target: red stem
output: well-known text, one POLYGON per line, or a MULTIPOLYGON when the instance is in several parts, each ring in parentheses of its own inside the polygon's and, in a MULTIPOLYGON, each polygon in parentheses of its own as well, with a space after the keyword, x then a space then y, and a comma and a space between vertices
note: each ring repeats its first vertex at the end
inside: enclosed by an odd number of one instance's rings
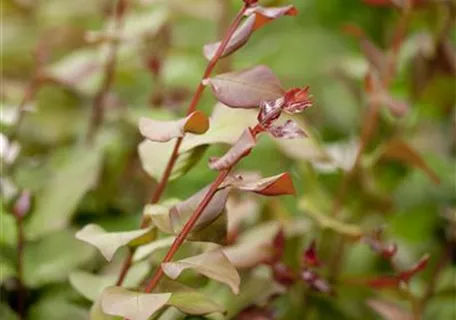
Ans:
MULTIPOLYGON (((185 224, 183 228, 174 241, 168 252, 160 264, 171 261, 172 258, 179 248, 184 241, 186 237, 190 232, 198 219, 206 207, 212 199, 221 183, 222 183, 229 173, 231 168, 229 168, 220 172, 216 179, 207 193, 203 199, 200 203, 195 211, 189 219, 185 224)), ((163 271, 160 265, 157 269, 154 275, 146 287, 145 292, 148 293, 152 291, 156 286, 163 275, 163 271)))
MULTIPOLYGON (((202 78, 195 91, 187 111, 187 115, 191 113, 195 110, 204 91, 205 87, 201 81, 210 76, 228 43, 235 31, 237 29, 248 6, 246 3, 245 5, 240 9, 224 37, 215 54, 208 64, 203 74, 202 78)), ((183 140, 183 138, 178 138, 174 146, 173 151, 166 166, 165 170, 151 198, 151 203, 154 204, 158 202, 162 195, 165 189, 179 154, 179 150, 183 140)), ((131 263, 124 262, 123 266, 116 285, 122 285, 125 277, 131 265, 131 263)), ((126 258, 126 261, 131 261, 135 250, 131 250, 126 258)), ((141 227, 145 227, 146 223, 142 218, 141 227)), ((162 272, 160 267, 158 271, 162 272)), ((176 249, 180 246, 180 243, 176 249)))

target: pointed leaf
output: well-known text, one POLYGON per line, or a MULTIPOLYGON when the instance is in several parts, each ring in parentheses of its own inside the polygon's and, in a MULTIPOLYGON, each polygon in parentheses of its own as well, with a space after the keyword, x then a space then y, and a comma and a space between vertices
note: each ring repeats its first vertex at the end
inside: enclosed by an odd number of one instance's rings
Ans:
POLYGON ((222 170, 227 169, 231 167, 237 163, 241 158, 246 156, 256 144, 256 140, 249 128, 246 128, 236 143, 228 150, 226 154, 219 158, 210 158, 209 168, 216 170, 222 170))
POLYGON ((247 10, 246 15, 249 15, 253 13, 257 16, 255 23, 254 30, 256 30, 260 28, 273 20, 285 15, 294 16, 298 14, 298 10, 292 5, 288 5, 283 7, 264 7, 257 5, 247 10))
POLYGON ((380 315, 386 320, 412 320, 413 318, 412 314, 408 311, 402 308, 394 303, 378 299, 369 299, 366 304, 370 307, 380 315))
POLYGON ((156 229, 152 228, 123 232, 117 232, 109 233, 99 226, 95 224, 89 224, 76 233, 76 238, 94 246, 99 250, 106 260, 110 261, 119 248, 126 245, 132 246, 136 246, 147 243, 155 239, 156 235, 156 229))
POLYGON ((349 25, 345 27, 346 31, 359 39, 361 48, 365 56, 371 65, 373 67, 382 75, 388 71, 388 67, 389 63, 387 58, 385 54, 373 43, 359 27, 353 25, 349 25))
POLYGON ((383 155, 384 158, 393 159, 400 161, 406 164, 414 166, 424 171, 435 184, 440 184, 440 179, 434 171, 413 148, 403 141, 399 139, 393 139, 386 143, 385 149, 383 155))
POLYGON ((171 298, 168 303, 168 304, 173 306, 185 313, 193 315, 202 315, 211 313, 216 312, 223 312, 226 310, 222 306, 207 297, 203 294, 196 291, 191 291, 187 292, 176 292, 172 294, 171 298))
POLYGON ((63 228, 69 224, 70 220, 81 200, 88 191, 95 186, 101 166, 102 154, 101 148, 83 148, 76 150, 70 154, 67 160, 61 168, 56 168, 55 173, 50 179, 44 189, 36 194, 36 208, 31 214, 26 226, 26 232, 29 238, 36 238, 47 234, 52 231, 58 230, 63 228))
MULTIPOLYGON (((174 180, 184 174, 194 166, 203 154, 207 146, 219 143, 227 144, 231 144, 235 143, 245 128, 256 124, 256 114, 253 110, 237 109, 232 109, 218 103, 215 107, 211 117, 209 129, 205 134, 201 135, 187 134, 180 147, 179 157, 170 177, 170 180, 174 180)), ((174 147, 175 142, 171 141, 163 143, 155 142, 146 139, 138 146, 138 151, 143 168, 148 174, 157 180, 161 178, 174 147)))
POLYGON ((215 250, 206 252, 202 254, 181 260, 174 262, 163 263, 162 268, 165 274, 172 279, 177 279, 182 272, 187 269, 192 269, 214 280, 227 284, 235 294, 239 294, 240 277, 237 271, 226 256, 219 248, 215 250))
POLYGON ((235 180, 231 183, 232 186, 240 190, 245 191, 254 192, 259 194, 268 196, 289 195, 294 195, 295 191, 291 177, 288 173, 283 173, 278 175, 257 180, 244 180, 242 177, 235 180))
MULTIPOLYGON (((252 33, 254 29, 256 18, 255 16, 250 16, 242 23, 234 33, 230 39, 223 52, 220 57, 224 57, 229 55, 237 50, 246 44, 252 33)), ((221 43, 220 41, 215 43, 207 44, 204 46, 203 53, 207 60, 211 60, 215 55, 221 43)))
POLYGON ((268 128, 267 129, 268 132, 272 134, 275 138, 292 139, 306 137, 307 135, 296 123, 296 122, 292 120, 288 120, 282 125, 273 125, 268 128))
MULTIPOLYGON (((169 213, 172 228, 175 234, 179 233, 184 225, 188 220, 201 202, 211 186, 209 185, 198 192, 186 200, 178 204, 172 208, 169 213)), ((218 190, 212 199, 203 211, 201 215, 196 222, 192 230, 193 231, 198 231, 215 221, 224 210, 230 189, 225 187, 224 189, 218 190)))
MULTIPOLYGON (((112 286, 116 281, 118 277, 118 273, 106 274, 94 274, 84 271, 77 271, 69 274, 69 281, 74 289, 87 299, 95 302, 102 293, 105 288, 112 286)), ((129 287, 135 287, 139 285, 141 280, 147 275, 150 270, 149 264, 146 262, 142 263, 137 263, 132 266, 127 275, 122 286, 129 287)))
POLYGON ((145 259, 151 255, 156 251, 161 249, 170 247, 175 239, 175 237, 167 237, 152 242, 148 244, 140 246, 135 252, 133 259, 134 263, 142 260, 145 259))
MULTIPOLYGON (((297 15, 297 10, 294 6, 290 5, 289 6, 274 8, 273 7, 267 8, 256 6, 250 9, 245 13, 249 16, 235 32, 228 42, 228 43, 221 56, 222 57, 228 56, 246 44, 254 30, 256 30, 275 19, 285 15, 297 15)), ((204 55, 209 61, 213 58, 221 43, 220 42, 204 45, 204 55)))
POLYGON ((305 199, 300 201, 299 206, 300 209, 305 211, 305 213, 315 220, 321 227, 333 230, 338 233, 357 240, 361 238, 363 234, 359 226, 353 224, 349 224, 335 219, 318 211, 310 202, 305 199))
POLYGON ((226 73, 218 75, 212 78, 206 79, 205 82, 210 85, 217 99, 228 106, 235 108, 254 108, 259 106, 262 101, 275 100, 283 96, 285 92, 279 80, 268 67, 262 65, 239 71, 226 73))
POLYGON ((130 320, 147 320, 157 311, 167 304, 171 297, 171 293, 149 294, 130 291, 124 288, 118 287, 112 287, 105 289, 101 297, 101 306, 104 313, 115 316, 121 316, 129 319, 130 320))
POLYGON ((209 129, 209 120, 201 111, 195 111, 183 119, 171 121, 160 121, 141 117, 139 121, 139 129, 142 135, 153 141, 165 142, 178 137, 183 137, 186 132, 197 134, 203 134, 209 129))
POLYGON ((170 220, 169 214, 169 210, 173 207, 181 202, 180 200, 176 199, 168 199, 159 204, 149 204, 144 207, 143 215, 144 219, 152 221, 153 225, 157 227, 161 231, 168 234, 173 233, 173 231, 170 220))

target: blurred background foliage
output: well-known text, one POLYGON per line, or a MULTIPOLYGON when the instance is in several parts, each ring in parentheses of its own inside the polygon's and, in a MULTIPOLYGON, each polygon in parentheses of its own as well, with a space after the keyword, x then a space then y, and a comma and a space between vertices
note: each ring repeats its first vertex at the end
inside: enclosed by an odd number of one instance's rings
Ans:
MULTIPOLYGON (((104 122, 97 132, 96 143, 90 147, 85 146, 94 97, 101 84, 107 52, 106 39, 117 35, 102 32, 109 26, 111 1, 70 0, 2 0, 2 83, 1 87, 2 169, 2 198, 0 251, 1 319, 16 319, 18 287, 16 276, 16 224, 10 208, 18 190, 31 190, 34 207, 24 220, 26 242, 23 259, 28 319, 87 319, 91 303, 70 286, 69 275, 80 269, 114 275, 118 272, 124 252, 118 254, 108 267, 94 250, 74 238, 74 232, 88 223, 97 223, 110 232, 137 229, 143 209, 157 183, 143 171, 136 147, 141 140, 136 126, 139 116, 167 119, 182 115, 206 65, 202 52, 203 45, 219 38, 241 4, 239 0, 153 0, 131 1, 121 39, 113 84, 106 105, 104 122), (18 117, 17 108, 24 96, 37 82, 39 87, 28 101, 12 147, 7 143, 18 117)), ((341 219, 369 230, 384 226, 387 240, 398 244, 398 264, 405 269, 426 253, 431 255, 430 265, 410 282, 410 289, 419 296, 424 294, 432 280, 437 282, 423 312, 423 319, 449 319, 455 316, 455 159, 455 57, 454 2, 428 0, 413 10, 399 58, 398 71, 390 90, 412 106, 405 117, 397 119, 382 109, 377 130, 363 158, 361 171, 350 185, 341 219), (412 166, 382 158, 380 154, 385 140, 397 135, 417 150, 442 181, 436 186, 424 172, 412 166), (433 273, 439 263, 438 276, 433 273)), ((375 6, 376 1, 347 0, 341 1, 296 0, 291 2, 299 9, 299 16, 281 19, 255 33, 243 49, 220 63, 219 70, 240 69, 263 63, 273 69, 287 88, 309 85, 316 104, 303 115, 310 138, 289 143, 263 138, 252 154, 243 161, 238 170, 258 171, 265 176, 289 170, 298 191, 296 198, 258 199, 259 208, 253 224, 270 220, 292 223, 297 218, 306 221, 305 233, 288 239, 285 259, 293 265, 296 256, 313 239, 317 239, 322 262, 331 270, 330 258, 340 238, 331 231, 321 229, 298 203, 306 202, 328 215, 341 181, 356 152, 366 106, 363 91, 363 78, 368 66, 357 39, 343 32, 344 24, 357 24, 381 48, 388 48, 401 13, 392 6, 375 6), (328 166, 320 163, 328 154, 338 160, 328 166)), ((293 287, 274 301, 274 309, 278 319, 378 319, 378 315, 366 307, 365 298, 377 296, 407 306, 407 301, 394 290, 373 290, 340 282, 336 287, 337 297, 310 292, 304 287, 293 287)), ((207 168, 208 157, 221 154, 226 146, 210 146, 197 165, 182 178, 170 182, 164 198, 184 199, 212 181, 216 174, 207 168)), ((350 244, 344 251, 339 274, 347 278, 388 272, 388 267, 380 257, 361 244, 350 244)), ((228 306, 231 317, 251 303, 255 278, 246 277, 241 288, 243 303, 228 306)), ((216 100, 207 92, 197 108, 210 115, 216 100)), ((261 4, 273 6, 289 4, 281 0, 264 0, 261 4)), ((215 290, 210 282, 206 291, 215 290)))

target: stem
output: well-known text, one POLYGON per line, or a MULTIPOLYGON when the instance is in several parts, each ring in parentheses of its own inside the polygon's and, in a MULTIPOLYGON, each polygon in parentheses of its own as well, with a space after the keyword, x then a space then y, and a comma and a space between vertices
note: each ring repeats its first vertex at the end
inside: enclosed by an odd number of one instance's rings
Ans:
MULTIPOLYGON (((246 4, 240 9, 224 37, 214 56, 208 64, 202 76, 202 80, 210 76, 233 34, 238 27, 246 10, 249 6, 246 4)), ((154 204, 159 201, 166 187, 168 181, 178 157, 179 149, 184 138, 178 138, 175 144, 171 155, 169 159, 164 172, 151 198, 151 203, 154 204)), ((195 110, 205 88, 201 80, 195 91, 187 111, 187 115, 191 113, 195 110)), ((126 275, 132 263, 125 262, 132 259, 135 250, 131 250, 126 258, 119 276, 117 283, 118 286, 121 286, 126 275)), ((146 222, 143 218, 141 221, 141 228, 146 226, 146 222)), ((158 273, 162 272, 160 267, 157 272, 158 273)), ((156 281, 162 276, 160 275, 156 281)), ((170 258, 175 254, 173 253, 170 258)), ((176 249, 180 246, 180 243, 176 249)))
MULTIPOLYGON (((183 228, 174 241, 168 252, 162 261, 160 265, 170 261, 192 229, 198 219, 213 197, 216 193, 218 188, 230 172, 231 168, 221 171, 217 177, 209 190, 192 215, 189 219, 185 224, 183 228)), ((145 290, 146 294, 147 293, 151 292, 156 286, 163 275, 163 271, 161 267, 158 267, 153 277, 148 284, 145 290)))
MULTIPOLYGON (((96 133, 103 121, 104 117, 104 103, 114 80, 117 58, 119 44, 119 40, 114 39, 110 41, 110 46, 106 64, 105 65, 103 82, 96 95, 93 102, 91 118, 86 138, 87 144, 92 144, 96 133)), ((113 31, 116 36, 120 33, 123 26, 125 13, 126 0, 118 0, 113 10, 114 26, 113 31), (120 6, 124 9, 119 10, 120 6)))
POLYGON ((17 233, 17 275, 19 284, 18 299, 18 313, 20 319, 25 319, 25 298, 26 292, 24 284, 23 275, 23 257, 24 245, 25 239, 24 241, 23 220, 20 215, 15 215, 16 219, 17 233))

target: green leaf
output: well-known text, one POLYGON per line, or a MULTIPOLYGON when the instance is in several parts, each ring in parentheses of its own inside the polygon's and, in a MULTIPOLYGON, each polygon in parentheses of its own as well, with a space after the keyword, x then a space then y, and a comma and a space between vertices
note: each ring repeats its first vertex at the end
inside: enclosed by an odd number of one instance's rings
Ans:
POLYGON ((165 274, 172 279, 177 279, 182 272, 187 269, 192 269, 210 278, 228 285, 235 294, 239 294, 240 277, 237 271, 227 257, 220 249, 216 249, 216 250, 205 252, 199 255, 173 262, 162 263, 162 269, 165 274))
POLYGON ((101 306, 104 313, 115 316, 121 316, 133 320, 147 320, 157 311, 167 304, 171 297, 171 293, 149 294, 130 291, 124 288, 118 287, 111 287, 106 289, 105 289, 101 297, 101 306))
POLYGON ((224 308, 207 297, 203 294, 191 289, 186 289, 182 291, 163 293, 145 293, 132 291, 119 287, 109 287, 103 293, 101 299, 101 306, 103 312, 111 315, 124 317, 133 320, 147 320, 157 311, 166 305, 173 306, 186 313, 196 315, 201 315, 216 312, 223 312, 224 308))
POLYGON ((85 194, 96 185, 101 165, 101 161, 102 153, 100 148, 81 148, 74 151, 70 154, 66 163, 60 168, 56 169, 56 173, 51 177, 48 183, 43 190, 36 195, 36 208, 26 226, 26 231, 27 237, 35 239, 52 231, 59 230, 67 226, 71 218, 85 194))
MULTIPOLYGON (((257 122, 256 117, 256 113, 250 110, 233 110, 221 104, 217 104, 211 117, 208 131, 203 135, 187 134, 180 148, 179 157, 171 175, 170 180, 176 179, 190 170, 198 161, 206 150, 206 146, 219 143, 226 144, 234 144, 237 140, 244 129, 249 126, 253 125, 257 122)), ((172 141, 161 143, 145 140, 138 145, 138 151, 143 168, 150 176, 157 180, 161 178, 172 152, 175 142, 172 141)))
POLYGON ((17 272, 16 268, 15 263, 6 257, 2 255, 0 255, 0 284, 4 282, 7 279, 11 277, 16 276, 17 272))
POLYGON ((24 250, 24 276, 26 285, 35 288, 47 284, 59 281, 65 280, 72 271, 88 261, 93 257, 94 251, 75 239, 71 230, 66 230, 49 234, 48 236, 38 241, 28 243, 24 250))
MULTIPOLYGON (((76 291, 89 300, 95 302, 102 293, 104 289, 114 284, 118 277, 118 273, 97 275, 82 271, 77 271, 70 274, 69 279, 70 283, 76 291)), ((130 269, 125 279, 123 284, 125 287, 138 286, 140 281, 147 275, 150 269, 148 263, 135 263, 130 269)))
POLYGON ((0 210, 0 222, 1 220, 0 227, 0 245, 15 246, 17 241, 17 230, 15 218, 14 219, 13 215, 6 211, 6 210, 3 206, 0 210))
POLYGON ((111 261, 116 251, 123 246, 127 246, 133 247, 148 243, 154 240, 156 236, 156 228, 150 228, 124 232, 115 232, 109 233, 99 226, 95 224, 91 224, 86 226, 76 233, 76 238, 92 245, 99 250, 106 260, 111 261))
POLYGON ((19 319, 18 315, 14 313, 14 312, 7 304, 2 302, 0 305, 1 315, 3 320, 19 320, 19 319))
POLYGON ((203 294, 196 291, 191 291, 187 292, 177 292, 172 294, 171 298, 168 303, 169 304, 188 314, 197 315, 201 315, 216 312, 224 312, 225 309, 220 305, 207 297, 203 294))
POLYGON ((133 261, 137 262, 145 259, 151 255, 156 251, 165 248, 170 247, 173 242, 175 238, 176 237, 165 237, 167 238, 160 239, 139 247, 135 252, 134 256, 133 257, 133 261))
POLYGON ((349 224, 335 219, 318 211, 314 206, 309 200, 305 198, 299 202, 299 208, 305 211, 305 213, 314 219, 318 223, 321 228, 325 229, 329 229, 348 237, 355 239, 359 239, 363 235, 362 231, 358 225, 353 224, 349 224))

